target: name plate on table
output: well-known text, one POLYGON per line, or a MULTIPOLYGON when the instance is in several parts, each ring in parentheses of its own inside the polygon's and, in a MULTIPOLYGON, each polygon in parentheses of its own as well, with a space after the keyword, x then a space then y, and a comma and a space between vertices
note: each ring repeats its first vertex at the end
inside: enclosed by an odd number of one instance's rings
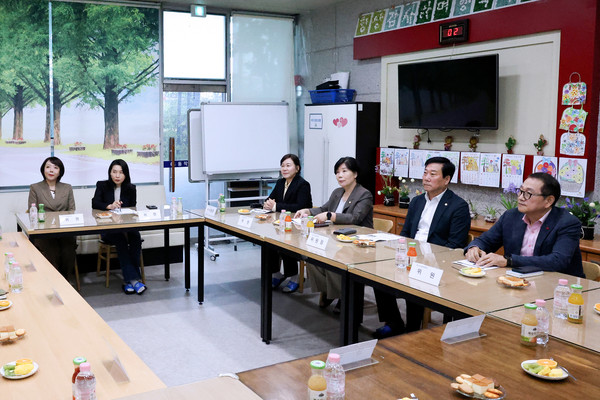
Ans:
POLYGON ((409 278, 421 281, 435 286, 439 286, 441 278, 443 274, 443 270, 441 269, 429 266, 419 263, 413 263, 409 274, 409 278))
POLYGON ((59 226, 61 227, 72 226, 76 226, 83 225, 84 223, 84 219, 83 214, 69 214, 65 215, 59 215, 59 226))
POLYGON ((326 247, 329 239, 329 237, 328 237, 313 233, 311 233, 308 238, 307 243, 307 245, 313 247, 317 248, 321 250, 325 250, 326 247))
POLYGON ((451 344, 461 342, 463 341, 486 336, 485 334, 480 334, 479 330, 486 315, 479 315, 473 317, 465 318, 460 320, 449 322, 446 327, 440 340, 446 343, 451 344))
POLYGON ((215 216, 217 211, 217 207, 209 205, 207 205, 205 209, 205 216, 209 216, 213 217, 215 216))
POLYGON ((243 228, 245 228, 250 229, 253 221, 253 217, 252 216, 248 216, 240 215, 238 219, 238 223, 237 225, 243 228))
POLYGON ((142 222, 145 221, 150 221, 161 220, 161 215, 160 211, 156 209, 157 210, 142 210, 138 211, 138 221, 142 222))

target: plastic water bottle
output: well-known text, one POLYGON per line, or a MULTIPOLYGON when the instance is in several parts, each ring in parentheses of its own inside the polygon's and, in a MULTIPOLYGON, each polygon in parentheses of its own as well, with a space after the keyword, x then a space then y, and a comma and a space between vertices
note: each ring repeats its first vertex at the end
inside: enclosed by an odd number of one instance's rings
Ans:
POLYGON ((314 220, 313 222, 314 216, 308 216, 307 227, 307 237, 314 232, 314 220))
POLYGON ((17 261, 10 262, 8 278, 9 287, 11 292, 18 293, 23 290, 23 276, 22 271, 18 262, 17 261))
POLYGON ((172 196, 170 210, 171 214, 171 218, 173 219, 177 217, 177 198, 172 196))
POLYGON ((546 307, 546 301, 542 299, 536 299, 536 317, 538 321, 536 341, 538 345, 546 346, 548 342, 549 338, 549 329, 550 315, 546 307))
POLYGON ((30 227, 34 230, 37 225, 38 221, 38 213, 37 208, 35 203, 31 203, 31 206, 29 210, 30 227))
POLYGON ((407 268, 408 264, 407 246, 405 237, 400 237, 398 241, 398 245, 396 249, 395 260, 396 267, 403 270, 407 268))
POLYGON ((75 388, 76 400, 96 400, 96 379, 94 375, 91 371, 90 363, 85 362, 80 364, 80 371, 76 378, 75 383, 75 388))
POLYGON ((10 265, 14 260, 14 256, 12 252, 5 252, 4 254, 5 258, 4 265, 4 270, 3 279, 8 280, 9 271, 10 269, 10 265))
POLYGON ((554 317, 561 319, 567 319, 568 313, 567 306, 568 308, 568 299, 571 294, 571 290, 568 285, 568 279, 559 279, 559 282, 554 291, 553 312, 554 317))
POLYGON ((307 225, 308 221, 308 215, 306 214, 302 214, 301 219, 302 236, 305 237, 309 235, 307 235, 308 229, 307 225))
POLYGON ((282 209, 280 213, 279 222, 279 229, 280 233, 284 233, 285 231, 285 220, 287 213, 285 209, 282 209))
POLYGON ((340 363, 340 355, 335 353, 330 353, 326 363, 324 375, 327 382, 327 400, 343 400, 345 397, 345 372, 340 363))

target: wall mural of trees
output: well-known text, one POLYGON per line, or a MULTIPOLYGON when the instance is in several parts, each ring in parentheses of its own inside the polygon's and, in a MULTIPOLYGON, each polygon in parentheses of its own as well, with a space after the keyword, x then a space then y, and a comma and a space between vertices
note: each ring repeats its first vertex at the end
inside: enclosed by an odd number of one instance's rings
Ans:
MULTIPOLYGON (((87 171, 86 163, 100 166, 117 157, 125 158, 135 171, 135 164, 141 164, 137 182, 159 181, 160 170, 158 150, 149 154, 146 150, 151 145, 159 146, 159 94, 158 85, 159 63, 159 14, 157 9, 147 8, 52 1, 52 56, 53 90, 50 94, 49 41, 49 1, 35 0, 1 0, 0 5, 0 155, 29 158, 35 166, 50 154, 51 128, 53 123, 55 152, 65 163, 73 185, 93 185, 96 179, 105 179, 104 167, 101 176, 82 172, 83 176, 77 176, 76 171, 87 171), (41 126, 40 115, 45 108, 44 129, 33 129, 41 126), (70 157, 77 168, 73 171, 66 162, 70 157), (50 121, 51 97, 54 120, 50 121), (103 127, 91 122, 103 120, 103 127), (12 123, 12 133, 7 126, 4 122, 12 123), (63 128, 63 115, 69 121, 63 128), (149 165, 155 165, 153 173, 149 165)), ((19 186, 23 183, 0 174, 0 186, 19 186)), ((132 179, 137 178, 132 170, 132 179)))

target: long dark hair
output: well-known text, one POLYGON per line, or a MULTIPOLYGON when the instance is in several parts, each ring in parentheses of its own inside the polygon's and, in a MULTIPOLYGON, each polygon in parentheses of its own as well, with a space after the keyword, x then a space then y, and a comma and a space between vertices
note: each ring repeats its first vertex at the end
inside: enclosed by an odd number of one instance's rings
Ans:
POLYGON ((108 169, 108 180, 113 187, 117 186, 116 185, 112 179, 110 174, 113 167, 113 166, 117 165, 121 166, 123 172, 125 176, 125 179, 122 185, 129 186, 131 183, 130 174, 129 170, 128 165, 123 159, 117 159, 113 161, 112 161, 108 169))

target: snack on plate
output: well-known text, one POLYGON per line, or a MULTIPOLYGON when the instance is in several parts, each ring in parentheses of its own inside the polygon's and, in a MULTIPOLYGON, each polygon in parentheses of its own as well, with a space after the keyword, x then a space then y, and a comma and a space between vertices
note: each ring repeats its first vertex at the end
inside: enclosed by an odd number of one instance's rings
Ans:
POLYGON ((343 241, 352 241, 356 238, 354 237, 349 236, 342 234, 340 234, 336 236, 337 239, 343 241))
POLYGON ((595 306, 594 305, 596 311, 600 312, 600 303, 596 303, 595 306))
POLYGON ((482 271, 482 269, 478 267, 465 267, 460 270, 465 274, 472 275, 476 275, 481 273, 482 271))
POLYGON ((556 361, 549 359, 540 359, 534 362, 523 364, 523 368, 524 368, 531 373, 536 375, 548 377, 559 378, 564 376, 564 371, 560 368, 558 368, 558 364, 556 361))
POLYGON ((257 219, 264 220, 268 219, 268 216, 265 214, 257 214, 256 217, 257 219))
POLYGON ((6 300, 0 300, 0 307, 6 307, 10 305, 10 301, 6 300))
POLYGON ((34 364, 32 360, 28 359, 22 359, 12 362, 4 365, 3 368, 4 375, 7 377, 11 377, 20 376, 26 375, 32 372, 34 368, 34 364))
POLYGON ((250 213, 250 210, 248 209, 238 209, 238 213, 242 214, 246 214, 250 213))
POLYGON ((529 286, 529 282, 525 279, 515 277, 511 276, 501 276, 497 278, 498 282, 506 286, 515 287, 520 287, 529 286))
POLYGON ((496 382, 491 378, 483 376, 479 374, 470 375, 466 374, 462 374, 454 379, 456 382, 451 382, 451 388, 459 391, 469 396, 474 395, 481 397, 493 399, 497 399, 503 396, 504 394, 497 386, 496 382))
POLYGON ((0 327, 0 342, 2 342, 13 341, 23 337, 26 333, 27 332, 23 329, 16 329, 11 325, 7 325, 9 326, 0 327))
POLYGON ((355 244, 361 247, 375 247, 376 243, 375 241, 371 241, 366 239, 358 239, 353 241, 353 244, 355 244))
POLYGON ((97 213, 96 216, 100 218, 108 218, 112 216, 113 215, 109 212, 99 212, 101 213, 97 213))

